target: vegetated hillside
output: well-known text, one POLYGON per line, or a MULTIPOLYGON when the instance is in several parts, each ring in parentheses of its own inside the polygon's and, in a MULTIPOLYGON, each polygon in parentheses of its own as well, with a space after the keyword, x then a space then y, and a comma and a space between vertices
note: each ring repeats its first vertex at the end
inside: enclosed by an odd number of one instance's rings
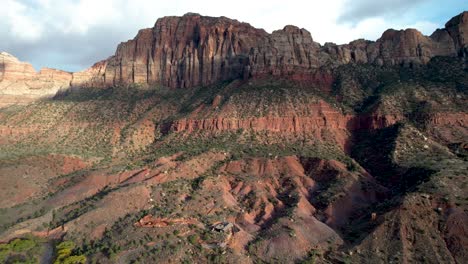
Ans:
POLYGON ((333 75, 332 89, 325 89, 322 84, 269 76, 244 80, 231 80, 215 85, 177 90, 160 87, 140 87, 136 85, 106 88, 71 89, 49 99, 31 104, 0 109, 0 173, 1 199, 0 238, 4 243, 28 233, 46 239, 24 238, 25 249, 15 249, 16 241, 1 245, 1 261, 12 262, 16 259, 39 259, 51 253, 52 258, 95 261, 100 263, 159 262, 177 263, 184 262, 248 263, 252 262, 373 263, 401 262, 462 263, 468 253, 467 219, 468 199, 466 147, 468 135, 466 104, 468 75, 461 59, 437 56, 426 65, 410 67, 351 64, 323 70, 333 75))

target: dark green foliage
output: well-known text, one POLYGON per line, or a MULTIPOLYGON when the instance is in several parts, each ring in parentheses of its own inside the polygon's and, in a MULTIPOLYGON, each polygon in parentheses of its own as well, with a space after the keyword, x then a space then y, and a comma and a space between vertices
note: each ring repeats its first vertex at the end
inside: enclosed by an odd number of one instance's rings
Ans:
POLYGON ((13 240, 8 243, 0 244, 0 263, 37 263, 42 253, 43 249, 43 241, 34 237, 27 237, 23 238, 18 238, 13 240))
POLYGON ((468 161, 468 148, 466 148, 464 144, 467 144, 465 143, 453 143, 448 145, 451 151, 459 157, 466 161, 468 161))
POLYGON ((395 165, 392 160, 391 154, 396 144, 395 140, 400 130, 401 124, 399 124, 376 131, 367 131, 356 133, 355 141, 360 143, 355 145, 351 153, 352 157, 361 164, 365 166, 366 169, 380 181, 384 183, 391 181, 391 177, 395 174, 395 165))
POLYGON ((302 260, 297 263, 300 264, 313 264, 317 263, 317 259, 320 259, 321 255, 320 257, 318 250, 310 250, 306 257, 302 260))
POLYGON ((385 66, 350 64, 340 66, 335 70, 336 80, 333 91, 343 106, 358 113, 370 113, 381 107, 381 103, 385 101, 395 105, 395 109, 380 109, 384 111, 399 111, 410 117, 415 116, 420 105, 426 101, 430 101, 438 105, 436 111, 444 111, 455 108, 463 109, 464 102, 459 96, 466 96, 468 84, 468 75, 460 59, 449 57, 435 57, 426 65, 420 65, 412 67, 403 67, 397 66, 393 67, 385 66), (422 93, 426 96, 422 102, 418 94, 422 93), (445 101, 450 101, 450 105, 445 105, 445 101), (450 97, 450 100, 443 100, 450 97))
POLYGON ((85 264, 87 260, 86 256, 74 254, 76 250, 76 246, 74 242, 70 241, 63 241, 56 246, 57 255, 54 264, 85 264))
POLYGON ((189 242, 193 245, 197 245, 198 243, 198 236, 194 234, 190 235, 187 238, 189 242))

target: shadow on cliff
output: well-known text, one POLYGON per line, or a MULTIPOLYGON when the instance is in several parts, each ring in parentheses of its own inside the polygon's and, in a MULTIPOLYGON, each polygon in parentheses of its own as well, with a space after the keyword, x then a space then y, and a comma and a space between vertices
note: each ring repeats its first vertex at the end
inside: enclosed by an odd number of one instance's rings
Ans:
POLYGON ((375 130, 359 131, 354 134, 354 142, 358 142, 353 147, 350 156, 360 163, 378 182, 391 190, 393 196, 403 195, 415 191, 418 185, 428 180, 435 171, 422 167, 405 167, 398 164, 393 158, 393 152, 395 148, 400 131, 406 125, 400 122, 386 128, 375 130))
POLYGON ((83 102, 95 100, 122 100, 126 101, 131 100, 140 100, 154 96, 161 93, 167 93, 169 89, 157 88, 144 88, 138 85, 128 85, 126 86, 114 86, 106 88, 91 88, 71 87, 67 89, 60 90, 56 95, 48 100, 60 101, 83 102))
POLYGON ((407 167, 401 166, 392 159, 392 153, 395 147, 400 130, 404 126, 401 122, 396 124, 379 130, 365 130, 355 132, 353 142, 357 142, 352 147, 351 156, 374 177, 378 183, 387 188, 389 192, 383 200, 369 207, 355 213, 346 227, 341 230, 345 240, 352 245, 358 244, 378 227, 384 219, 372 220, 370 216, 374 214, 381 216, 399 207, 402 203, 406 195, 416 191, 421 184, 430 180, 430 177, 437 171, 423 167, 407 167))

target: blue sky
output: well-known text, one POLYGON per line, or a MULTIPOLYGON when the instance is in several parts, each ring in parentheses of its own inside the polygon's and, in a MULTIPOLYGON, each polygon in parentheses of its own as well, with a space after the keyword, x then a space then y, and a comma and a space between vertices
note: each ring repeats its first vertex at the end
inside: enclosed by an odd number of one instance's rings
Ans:
POLYGON ((360 38, 375 40, 388 28, 400 29, 409 28, 416 28, 428 35, 445 24, 450 18, 468 9, 468 0, 287 0, 271 0, 267 1, 235 0, 226 1, 216 0, 91 0, 1 0, 0 17, 0 33, 2 37, 0 44, 0 51, 9 52, 23 61, 31 62, 37 71, 43 67, 51 67, 71 71, 77 71, 87 68, 95 62, 112 55, 118 43, 133 38, 139 29, 153 26, 157 18, 170 15, 182 15, 190 11, 211 16, 225 16, 249 23, 256 27, 263 28, 270 32, 290 24, 305 28, 310 31, 315 41, 322 43, 331 42, 342 44, 360 38))

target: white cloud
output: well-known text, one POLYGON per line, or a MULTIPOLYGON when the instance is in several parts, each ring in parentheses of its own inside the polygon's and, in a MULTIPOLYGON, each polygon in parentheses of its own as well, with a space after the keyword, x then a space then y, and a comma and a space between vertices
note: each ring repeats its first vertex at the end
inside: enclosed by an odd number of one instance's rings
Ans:
POLYGON ((22 3, 12 0, 5 0, 2 4, 2 8, 0 11, 0 15, 5 23, 6 30, 10 31, 11 35, 18 38, 23 41, 31 42, 40 38, 43 32, 42 24, 35 21, 33 17, 29 16, 27 11, 28 7, 22 3))
POLYGON ((346 0, 343 4, 347 6, 346 12, 341 13, 338 18, 339 22, 344 22, 357 23, 365 19, 378 17, 382 15, 400 15, 409 9, 420 4, 425 2, 429 2, 431 0, 386 0, 382 1, 370 0, 361 0, 357 1, 353 0, 346 0))
MULTIPOLYGON (((229 1, 203 0, 193 1, 185 0, 48 0, 2 0, 0 27, 2 35, 0 50, 6 50, 23 59, 32 61, 35 66, 65 67, 72 70, 78 70, 112 54, 118 43, 134 37, 139 29, 153 26, 157 18, 169 15, 182 15, 188 12, 196 12, 204 15, 217 16, 225 16, 249 23, 256 27, 263 28, 270 32, 290 24, 305 28, 310 31, 314 39, 322 44, 325 42, 346 43, 358 38, 377 39, 385 29, 415 27, 428 34, 438 26, 431 21, 405 20, 403 10, 400 5, 393 8, 391 4, 403 0, 354 0, 351 6, 348 0, 278 0, 263 1, 241 0, 229 1), (379 2, 384 11, 375 16, 368 13, 376 7, 375 2, 379 2), (385 11, 393 14, 396 9, 399 13, 399 18, 385 16, 385 11), (348 23, 342 22, 344 15, 354 22, 348 23), (361 19, 356 19, 356 15, 363 14, 361 19)), ((427 0, 416 0, 421 3, 427 0)))

